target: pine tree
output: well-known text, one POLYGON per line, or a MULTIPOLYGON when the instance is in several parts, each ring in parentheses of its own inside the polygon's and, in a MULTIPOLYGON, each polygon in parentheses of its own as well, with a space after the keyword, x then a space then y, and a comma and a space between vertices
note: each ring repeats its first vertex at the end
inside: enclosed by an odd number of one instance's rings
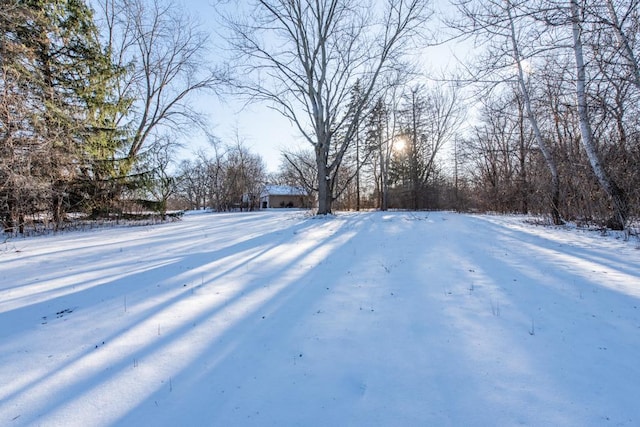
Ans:
POLYGON ((91 10, 83 0, 11 0, 2 13, 2 79, 0 87, 12 94, 12 98, 3 98, 2 128, 10 131, 3 134, 4 149, 2 154, 3 165, 10 164, 15 172, 3 190, 3 213, 5 228, 27 213, 43 210, 49 211, 56 227, 60 226, 71 203, 79 201, 78 178, 84 171, 95 168, 101 145, 113 154, 117 149, 117 132, 111 120, 114 108, 124 108, 123 104, 109 98, 109 82, 116 72, 109 62, 109 57, 101 49, 91 10), (29 189, 28 194, 23 190, 26 182, 29 189))

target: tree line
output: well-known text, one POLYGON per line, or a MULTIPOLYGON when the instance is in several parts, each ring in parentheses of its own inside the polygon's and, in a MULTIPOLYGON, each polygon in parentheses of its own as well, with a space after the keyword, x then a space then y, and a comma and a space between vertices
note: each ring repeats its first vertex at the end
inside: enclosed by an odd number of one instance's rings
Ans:
POLYGON ((407 55, 438 38, 428 30, 435 17, 428 1, 413 0, 380 2, 354 7, 349 2, 334 0, 320 1, 256 1, 247 20, 231 16, 227 20, 240 69, 248 80, 241 85, 241 93, 273 104, 298 127, 311 147, 311 156, 291 152, 286 157, 294 170, 318 196, 318 214, 329 213, 340 199, 354 192, 350 186, 355 182, 356 208, 360 205, 360 176, 368 176, 382 210, 392 205, 411 209, 453 207, 544 213, 557 225, 570 218, 597 222, 621 230, 638 214, 638 59, 639 9, 637 0, 580 1, 576 0, 452 0, 455 18, 444 19, 451 38, 472 40, 478 54, 469 53, 458 73, 439 80, 435 87, 449 94, 449 99, 459 99, 457 87, 465 88, 467 114, 469 126, 457 133, 456 118, 460 103, 441 110, 435 96, 418 97, 410 82, 420 73, 406 61, 407 55), (446 177, 438 174, 440 140, 447 143, 454 159, 446 177), (365 123, 378 120, 378 126, 369 129, 369 140, 359 134, 365 123), (389 147, 404 139, 404 154, 389 147), (303 166, 316 174, 310 179, 303 166))
POLYGON ((1 104, 0 109, 0 214, 5 231, 16 232, 31 218, 48 218, 55 228, 63 225, 68 212, 82 212, 93 217, 120 214, 132 200, 166 213, 169 206, 223 210, 251 208, 265 182, 301 186, 315 196, 319 215, 338 209, 468 209, 545 214, 557 225, 566 220, 587 221, 622 229, 638 216, 640 204, 640 147, 638 135, 640 76, 638 62, 639 0, 487 0, 451 0, 454 17, 437 16, 429 0, 387 0, 355 3, 344 0, 264 0, 218 3, 212 12, 229 53, 223 70, 206 62, 211 35, 171 3, 158 0, 96 0, 91 8, 83 0, 8 0, 0 13, 1 104), (290 120, 309 147, 284 151, 278 174, 267 175, 263 160, 240 142, 211 144, 211 148, 179 163, 175 149, 186 128, 208 127, 189 102, 193 93, 224 93, 247 102, 264 102, 290 120), (425 47, 440 43, 440 32, 455 40, 467 40, 476 47, 454 73, 433 79, 410 59, 425 47), (446 23, 447 31, 434 32, 436 22, 446 23))
POLYGON ((175 183, 175 191, 173 200, 177 207, 184 209, 212 209, 218 212, 240 210, 253 210, 258 208, 258 198, 264 186, 268 180, 266 167, 261 157, 246 147, 240 139, 233 144, 225 145, 214 139, 212 143, 213 155, 201 150, 194 159, 182 160, 179 165, 175 183))

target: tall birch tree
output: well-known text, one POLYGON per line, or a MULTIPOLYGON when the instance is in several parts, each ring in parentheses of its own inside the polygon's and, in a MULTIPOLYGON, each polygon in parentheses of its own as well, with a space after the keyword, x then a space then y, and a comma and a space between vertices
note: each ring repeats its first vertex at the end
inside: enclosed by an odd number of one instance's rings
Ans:
POLYGON ((549 208, 553 222, 558 225, 562 222, 559 208, 560 198, 560 181, 557 163, 547 142, 540 131, 539 121, 533 107, 525 63, 530 67, 532 59, 545 48, 536 46, 536 40, 544 29, 525 13, 519 14, 518 7, 523 3, 512 0, 493 0, 478 2, 463 0, 455 3, 465 20, 453 23, 461 32, 480 38, 490 46, 490 59, 486 58, 472 79, 493 81, 493 85, 516 82, 524 105, 526 117, 534 133, 536 143, 543 156, 551 177, 550 190, 550 204, 549 208), (525 52, 523 45, 528 46, 529 51, 525 52), (528 23, 522 24, 524 19, 529 19, 528 23))
POLYGON ((584 57, 582 36, 583 32, 584 12, 577 0, 569 0, 570 18, 573 40, 573 50, 575 58, 576 74, 576 99, 582 144, 585 150, 593 171, 602 187, 612 200, 612 204, 614 216, 609 222, 610 227, 616 229, 624 229, 628 216, 628 205, 626 197, 623 191, 606 170, 595 143, 590 119, 586 88, 586 66, 584 57))

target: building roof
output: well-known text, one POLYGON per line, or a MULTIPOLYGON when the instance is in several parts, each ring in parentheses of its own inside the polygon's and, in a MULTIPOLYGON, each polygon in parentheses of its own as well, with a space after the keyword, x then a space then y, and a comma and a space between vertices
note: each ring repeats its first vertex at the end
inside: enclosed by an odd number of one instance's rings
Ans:
POLYGON ((268 196, 306 196, 308 195, 307 191, 300 187, 291 186, 285 185, 266 185, 261 193, 261 197, 268 196))

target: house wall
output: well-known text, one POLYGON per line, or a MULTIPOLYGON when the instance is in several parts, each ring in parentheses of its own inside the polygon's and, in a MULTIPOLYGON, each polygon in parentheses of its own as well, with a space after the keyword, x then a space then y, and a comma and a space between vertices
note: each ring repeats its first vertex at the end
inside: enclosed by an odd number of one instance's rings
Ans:
POLYGON ((271 196, 261 198, 261 208, 263 208, 264 204, 263 202, 268 200, 268 207, 273 208, 289 207, 302 208, 304 207, 304 201, 302 196, 273 195, 269 195, 271 196), (291 206, 288 205, 291 204, 291 206))

